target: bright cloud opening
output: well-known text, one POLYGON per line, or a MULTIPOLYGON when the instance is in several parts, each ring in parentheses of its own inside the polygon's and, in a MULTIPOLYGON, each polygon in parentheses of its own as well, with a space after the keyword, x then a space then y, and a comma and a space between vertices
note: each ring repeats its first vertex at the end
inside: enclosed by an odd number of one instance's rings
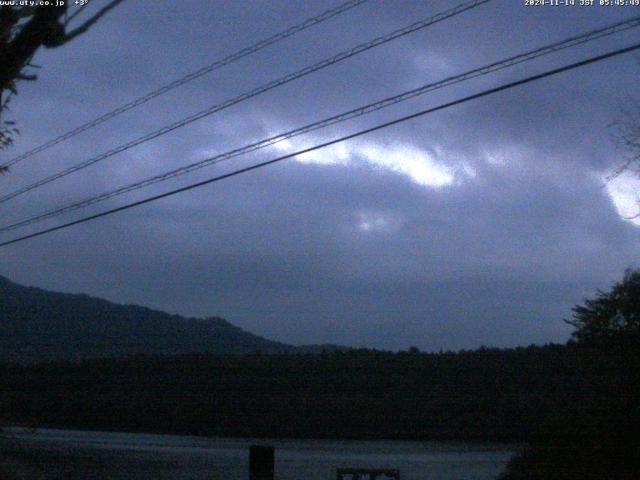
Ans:
POLYGON ((373 164, 407 176, 417 184, 436 188, 452 184, 456 178, 448 167, 436 163, 428 153, 414 147, 406 146, 383 147, 372 145, 366 145, 355 152, 358 156, 366 158, 366 160, 373 164))
POLYGON ((628 173, 619 176, 606 184, 607 191, 613 202, 620 216, 636 225, 640 226, 640 201, 640 178, 628 173))
POLYGON ((387 222, 384 217, 378 215, 367 213, 360 213, 358 226, 360 230, 367 232, 375 230, 384 230, 387 226, 387 222))
POLYGON ((373 233, 376 232, 391 232, 401 228, 402 220, 396 216, 388 213, 376 211, 366 211, 357 213, 357 227, 360 231, 373 233))
MULTIPOLYGON (((359 143, 341 143, 297 156, 296 160, 303 163, 312 163, 328 165, 346 165, 363 160, 374 166, 407 176, 414 182, 425 187, 438 188, 453 184, 456 180, 456 172, 465 177, 473 177, 476 173, 467 166, 463 166, 458 173, 449 167, 436 161, 433 155, 423 150, 413 146, 399 144, 390 146, 364 142, 359 143)), ((295 144, 288 139, 275 145, 279 151, 288 151, 304 148, 295 144)))

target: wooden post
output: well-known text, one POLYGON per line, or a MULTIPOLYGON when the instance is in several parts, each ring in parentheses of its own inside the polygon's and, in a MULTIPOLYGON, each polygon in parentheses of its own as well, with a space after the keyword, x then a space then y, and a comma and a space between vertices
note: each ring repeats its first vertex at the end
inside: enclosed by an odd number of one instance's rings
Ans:
POLYGON ((254 445, 250 447, 250 480, 274 480, 274 447, 270 446, 258 446, 254 445))
POLYGON ((65 461, 63 469, 63 473, 62 480, 70 480, 72 479, 72 475, 73 473, 71 465, 65 461))

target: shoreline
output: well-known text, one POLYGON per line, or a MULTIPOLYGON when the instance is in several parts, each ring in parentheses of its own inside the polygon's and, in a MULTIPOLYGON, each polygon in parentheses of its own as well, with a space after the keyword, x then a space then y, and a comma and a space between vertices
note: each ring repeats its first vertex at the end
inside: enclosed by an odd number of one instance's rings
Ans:
MULTIPOLYGON (((309 442, 342 443, 355 443, 370 444, 389 442, 400 444, 433 445, 456 447, 461 445, 470 446, 480 449, 489 447, 489 449, 503 448, 506 450, 521 449, 527 444, 523 442, 495 441, 467 439, 446 439, 403 438, 385 437, 376 438, 364 437, 333 437, 311 436, 305 437, 232 435, 228 436, 199 434, 184 434, 154 431, 116 430, 106 430, 86 428, 63 427, 54 425, 28 426, 18 424, 4 425, 5 438, 15 438, 15 434, 38 436, 41 432, 50 433, 56 432, 74 434, 85 434, 142 437, 151 436, 172 439, 192 439, 196 441, 213 441, 246 443, 252 441, 259 444, 270 442, 283 443, 309 442)), ((0 441, 3 436, 0 432, 0 441)))

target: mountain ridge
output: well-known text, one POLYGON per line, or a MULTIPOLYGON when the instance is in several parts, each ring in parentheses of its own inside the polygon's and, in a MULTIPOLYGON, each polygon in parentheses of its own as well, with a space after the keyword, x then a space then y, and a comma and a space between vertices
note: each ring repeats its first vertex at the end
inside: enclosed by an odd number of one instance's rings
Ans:
POLYGON ((133 354, 173 354, 196 353, 232 354, 275 353, 318 353, 324 350, 345 349, 334 345, 319 345, 295 346, 262 337, 246 331, 223 318, 215 316, 203 318, 189 317, 169 313, 134 304, 120 304, 86 294, 53 292, 36 287, 19 285, 0 274, 0 362, 21 363, 99 357, 114 357, 133 354))

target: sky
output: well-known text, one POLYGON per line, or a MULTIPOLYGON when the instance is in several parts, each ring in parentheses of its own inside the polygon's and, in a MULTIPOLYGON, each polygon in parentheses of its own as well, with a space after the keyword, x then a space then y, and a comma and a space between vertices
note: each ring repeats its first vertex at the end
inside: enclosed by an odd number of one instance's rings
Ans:
MULTIPOLYGON (((327 343, 396 350, 414 346, 429 351, 566 342, 572 307, 622 278, 625 268, 639 266, 640 222, 633 219, 640 183, 628 174, 608 183, 606 179, 629 155, 616 141, 617 126, 636 106, 640 54, 629 54, 447 109, 226 180, 41 237, 0 248, 0 274, 16 282, 57 291, 80 293, 195 317, 220 316, 253 333, 292 344, 327 343)), ((1 204, 0 218, 3 225, 157 174, 404 91, 617 21, 640 15, 640 7, 562 6, 526 6, 524 0, 496 0, 270 91, 1 204)), ((39 51, 33 62, 39 65, 37 82, 21 82, 9 115, 22 130, 13 148, 0 153, 4 161, 178 78, 341 3, 336 0, 308 1, 127 0, 81 37, 59 49, 39 51)), ((354 9, 176 89, 114 119, 15 165, 0 181, 0 193, 7 193, 194 113, 369 40, 460 4, 455 0, 371 0, 354 9)), ((32 226, 0 235, 5 240, 286 154, 524 77, 638 42, 638 28, 425 95, 385 109, 32 226)), ((91 0, 90 9, 97 9, 101 0, 91 0)))

